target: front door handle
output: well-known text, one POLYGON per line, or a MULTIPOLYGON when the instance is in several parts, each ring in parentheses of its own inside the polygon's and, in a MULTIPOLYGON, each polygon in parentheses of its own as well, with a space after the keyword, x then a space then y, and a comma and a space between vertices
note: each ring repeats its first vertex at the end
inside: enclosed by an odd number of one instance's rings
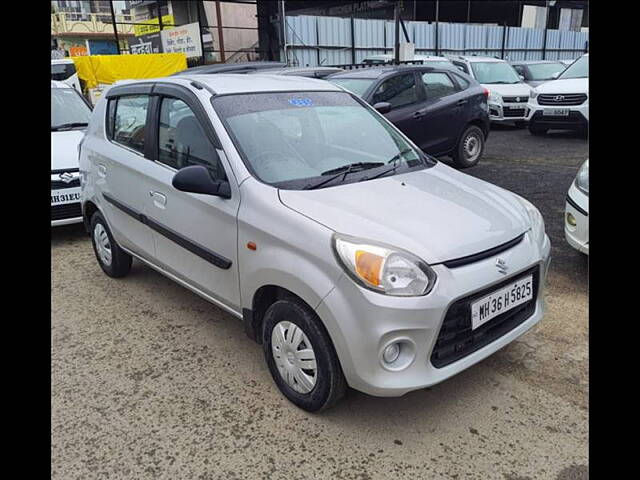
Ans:
POLYGON ((153 202, 156 207, 164 209, 166 206, 167 199, 165 195, 159 192, 151 191, 149 193, 152 198, 153 198, 153 202))
POLYGON ((102 178, 105 178, 106 176, 106 166, 103 164, 98 164, 98 176, 102 178))
POLYGON ((461 106, 467 103, 469 101, 465 100, 459 100, 457 103, 458 106, 461 106))
POLYGON ((416 111, 413 115, 414 118, 417 119, 421 118, 422 117, 426 114, 426 111, 424 110, 419 110, 421 111, 416 111))

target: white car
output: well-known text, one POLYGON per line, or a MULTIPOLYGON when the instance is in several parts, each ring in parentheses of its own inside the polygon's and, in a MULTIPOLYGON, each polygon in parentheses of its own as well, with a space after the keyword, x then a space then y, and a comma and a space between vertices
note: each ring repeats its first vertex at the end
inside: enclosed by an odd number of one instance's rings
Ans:
POLYGON ((589 221, 588 217, 589 203, 589 161, 587 159, 580 169, 575 179, 572 183, 567 195, 565 211, 565 237, 567 241, 572 247, 585 254, 589 255, 589 221))
POLYGON ((528 106, 529 114, 527 118, 530 132, 535 135, 542 135, 551 129, 574 130, 588 131, 589 118, 589 55, 585 54, 573 63, 554 80, 544 83, 533 90, 529 99, 528 106))
POLYGON ((80 202, 80 187, 78 157, 78 145, 82 139, 91 114, 91 109, 87 101, 72 87, 62 82, 52 81, 51 86, 51 225, 56 226, 82 222, 82 218, 80 202))
POLYGON ((550 257, 550 244, 539 209, 516 194, 453 169, 426 155, 387 119, 354 94, 324 80, 278 75, 221 74, 176 76, 113 85, 98 102, 80 150, 83 213, 99 265, 107 276, 122 277, 128 274, 134 257, 242 320, 248 335, 262 345, 265 361, 277 386, 288 399, 305 410, 316 411, 334 404, 344 393, 347 385, 371 395, 397 396, 436 384, 481 361, 528 331, 542 319, 544 283, 550 257))
POLYGON ((51 81, 59 81, 74 88, 79 92, 81 92, 81 86, 74 61, 70 58, 66 58, 62 59, 51 59, 51 81))
POLYGON ((474 78, 483 86, 489 90, 488 104, 490 121, 498 123, 513 122, 518 126, 525 126, 527 115, 527 103, 532 88, 524 82, 524 77, 520 76, 516 71, 507 61, 491 57, 473 56, 448 56, 449 60, 457 67, 474 78))

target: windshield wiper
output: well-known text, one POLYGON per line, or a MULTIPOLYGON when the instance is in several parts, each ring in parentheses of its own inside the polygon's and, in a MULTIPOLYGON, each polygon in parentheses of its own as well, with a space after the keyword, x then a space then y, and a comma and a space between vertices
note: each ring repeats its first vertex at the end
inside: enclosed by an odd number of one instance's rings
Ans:
POLYGON ((51 131, 55 131, 68 130, 74 128, 80 127, 84 127, 88 126, 88 122, 73 122, 71 123, 67 123, 51 127, 51 131))
POLYGON ((393 163, 392 167, 377 174, 371 177, 363 177, 360 181, 370 180, 378 178, 385 175, 389 173, 395 172, 398 167, 398 163, 401 156, 405 154, 413 151, 412 149, 408 148, 401 151, 389 160, 386 164, 393 163))
POLYGON ((321 176, 332 175, 331 177, 316 184, 311 184, 304 187, 305 190, 314 189, 318 188, 343 175, 343 180, 350 173, 351 173, 385 165, 383 162, 357 162, 332 169, 322 172, 321 176))

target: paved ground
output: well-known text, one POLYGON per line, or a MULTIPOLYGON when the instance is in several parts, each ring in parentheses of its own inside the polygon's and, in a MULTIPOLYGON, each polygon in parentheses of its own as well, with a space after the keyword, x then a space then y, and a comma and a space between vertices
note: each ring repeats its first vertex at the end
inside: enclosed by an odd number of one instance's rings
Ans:
POLYGON ((489 479, 588 479, 588 433, 587 260, 564 242, 562 227, 565 194, 579 166, 587 155, 587 142, 583 138, 559 134, 540 139, 507 127, 492 131, 483 163, 467 172, 522 194, 542 210, 552 242, 552 268, 548 279, 546 319, 528 334, 469 370, 437 386, 394 399, 379 399, 352 391, 340 405, 318 416, 294 408, 279 394, 269 376, 260 348, 245 336, 239 321, 137 262, 128 278, 116 281, 103 275, 96 263, 89 240, 80 227, 61 227, 52 233, 52 479, 135 478, 189 479, 287 478, 292 479, 333 478, 358 479, 416 478, 489 479))

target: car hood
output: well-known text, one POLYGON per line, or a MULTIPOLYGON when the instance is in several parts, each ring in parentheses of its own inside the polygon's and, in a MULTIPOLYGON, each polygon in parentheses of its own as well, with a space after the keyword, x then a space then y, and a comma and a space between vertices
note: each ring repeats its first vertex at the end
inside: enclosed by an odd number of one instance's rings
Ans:
POLYGON ((84 130, 70 130, 68 131, 51 132, 51 170, 58 170, 63 169, 78 168, 78 145, 84 135, 84 130))
POLYGON ((531 87, 525 83, 519 83, 515 84, 480 84, 485 87, 492 93, 496 93, 502 96, 523 96, 528 98, 529 94, 531 90, 531 87))
POLYGON ((588 89, 589 85, 588 78, 579 78, 575 79, 563 79, 548 81, 535 88, 538 93, 549 94, 555 93, 559 94, 568 93, 583 93, 588 94, 588 89))
POLYGON ((534 88, 546 82, 551 81, 549 80, 527 80, 526 83, 530 86, 534 88))
POLYGON ((435 167, 377 179, 315 190, 279 190, 281 201, 287 206, 337 232, 391 245, 410 251, 432 265, 484 251, 513 239, 530 228, 530 220, 526 210, 516 195, 506 190, 439 163, 435 167))

